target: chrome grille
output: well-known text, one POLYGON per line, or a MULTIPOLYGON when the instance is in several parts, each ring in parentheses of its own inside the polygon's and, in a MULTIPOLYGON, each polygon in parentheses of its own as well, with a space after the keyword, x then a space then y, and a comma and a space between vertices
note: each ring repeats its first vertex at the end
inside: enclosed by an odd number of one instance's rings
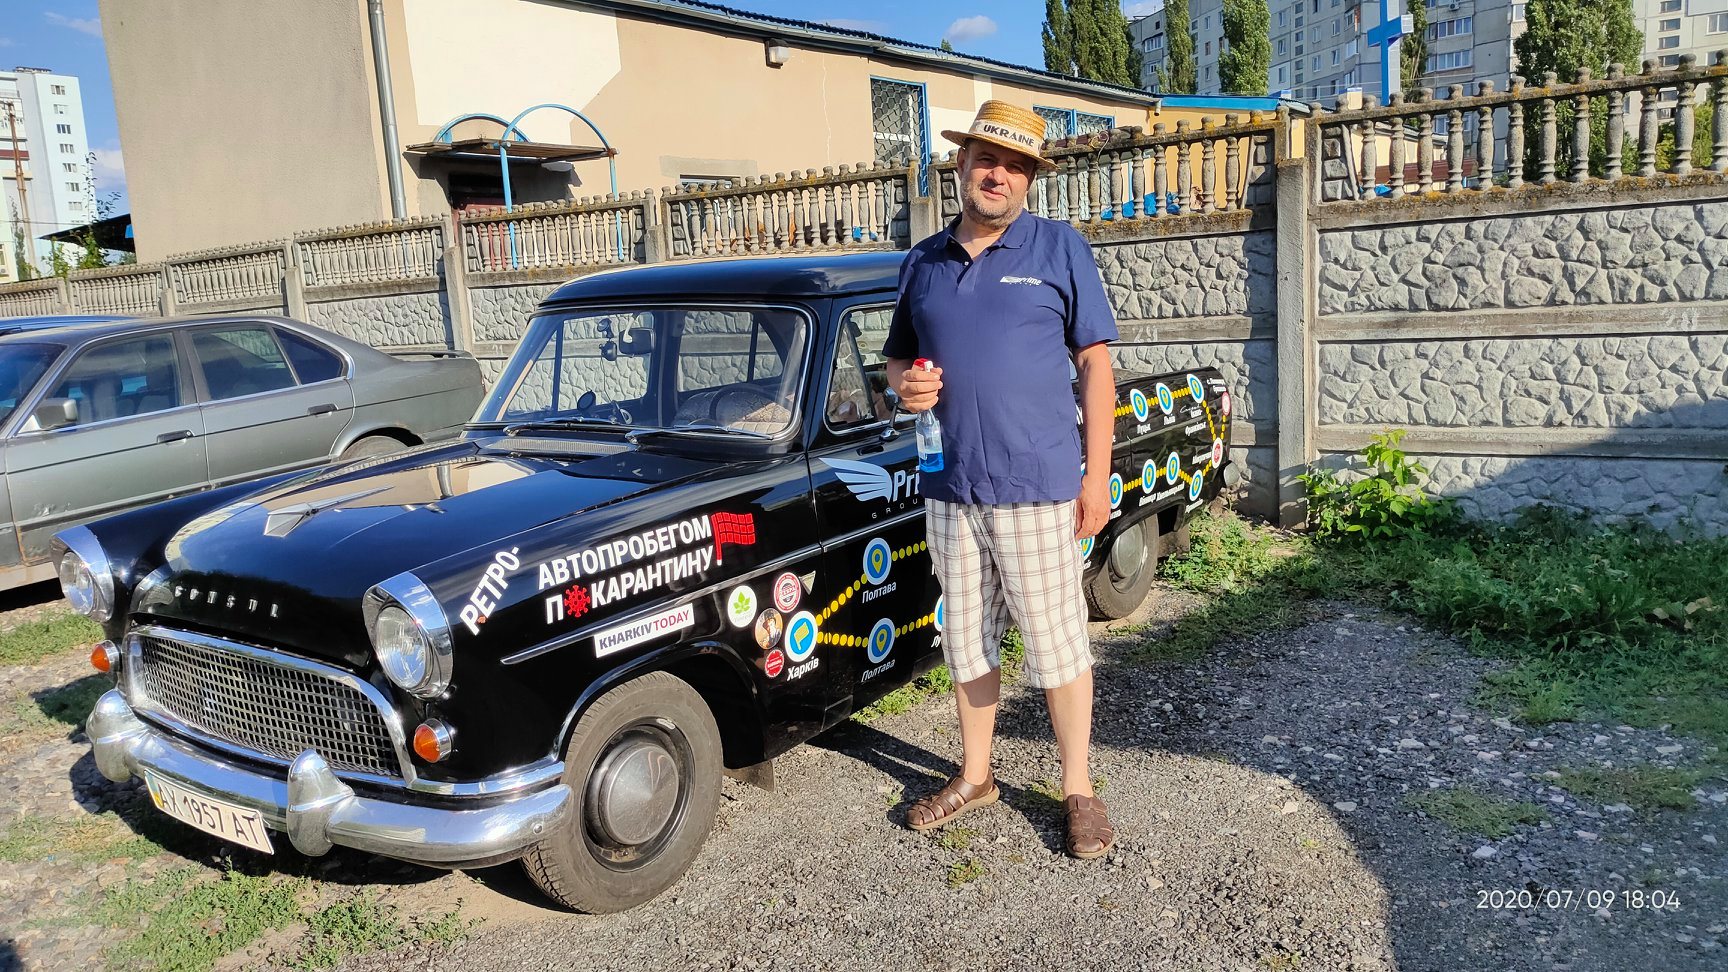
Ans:
POLYGON ((229 648, 200 637, 181 638, 156 632, 138 634, 137 685, 142 691, 143 711, 160 713, 207 737, 288 763, 307 749, 314 749, 334 768, 399 779, 403 773, 380 705, 359 688, 342 681, 334 668, 327 674, 309 663, 275 660, 240 646, 229 648))

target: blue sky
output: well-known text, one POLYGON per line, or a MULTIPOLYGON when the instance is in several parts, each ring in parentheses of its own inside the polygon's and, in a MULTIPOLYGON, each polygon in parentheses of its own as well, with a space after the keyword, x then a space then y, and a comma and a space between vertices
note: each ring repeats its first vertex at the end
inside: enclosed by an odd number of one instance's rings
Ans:
MULTIPOLYGON (((998 0, 992 4, 968 0, 786 0, 718 0, 738 8, 783 17, 826 22, 933 45, 946 37, 960 51, 1041 68, 1042 52, 1039 34, 1044 8, 1043 0, 998 0)), ((123 162, 108 69, 95 0, 0 0, 9 15, 0 21, 0 66, 43 67, 80 78, 91 148, 98 154, 97 179, 101 195, 124 190, 123 162)), ((1157 5, 1153 0, 1130 0, 1122 5, 1131 13, 1157 5)), ((129 204, 123 196, 119 211, 125 212, 129 204)))

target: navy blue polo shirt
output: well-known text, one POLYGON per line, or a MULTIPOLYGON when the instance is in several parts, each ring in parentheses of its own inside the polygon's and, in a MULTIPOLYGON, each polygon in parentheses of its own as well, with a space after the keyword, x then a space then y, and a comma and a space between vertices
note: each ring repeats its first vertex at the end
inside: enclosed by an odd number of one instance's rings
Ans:
POLYGON ((974 261, 953 234, 959 220, 913 247, 899 270, 899 297, 883 351, 888 358, 928 358, 944 372, 935 413, 943 428, 944 470, 921 476, 920 490, 927 497, 957 503, 980 504, 1070 500, 1078 497, 1081 474, 1081 442, 1069 369, 1072 351, 1119 337, 1089 243, 1070 225, 1024 212, 974 261))

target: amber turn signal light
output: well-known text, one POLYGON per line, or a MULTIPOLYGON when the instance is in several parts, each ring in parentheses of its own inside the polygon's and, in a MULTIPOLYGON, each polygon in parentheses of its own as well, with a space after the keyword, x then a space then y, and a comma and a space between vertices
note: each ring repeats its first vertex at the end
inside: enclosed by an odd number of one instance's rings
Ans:
POLYGON ((436 763, 447 757, 453 750, 453 731, 439 719, 429 719, 416 728, 413 737, 413 749, 420 758, 430 763, 436 763))
POLYGON ((91 664, 97 671, 106 674, 112 674, 117 665, 118 657, 118 651, 115 645, 110 641, 105 640, 98 643, 93 647, 90 657, 91 664))

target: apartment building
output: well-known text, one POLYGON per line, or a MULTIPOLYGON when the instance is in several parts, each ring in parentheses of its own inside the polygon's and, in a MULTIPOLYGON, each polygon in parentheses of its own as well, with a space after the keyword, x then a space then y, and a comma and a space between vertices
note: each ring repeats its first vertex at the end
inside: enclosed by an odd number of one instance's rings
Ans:
POLYGON ((30 241, 31 261, 39 268, 47 268, 52 245, 40 236, 85 224, 96 218, 94 194, 90 185, 88 136, 78 78, 41 68, 20 67, 0 73, 0 178, 8 226, 5 243, 9 253, 19 230, 30 241))

